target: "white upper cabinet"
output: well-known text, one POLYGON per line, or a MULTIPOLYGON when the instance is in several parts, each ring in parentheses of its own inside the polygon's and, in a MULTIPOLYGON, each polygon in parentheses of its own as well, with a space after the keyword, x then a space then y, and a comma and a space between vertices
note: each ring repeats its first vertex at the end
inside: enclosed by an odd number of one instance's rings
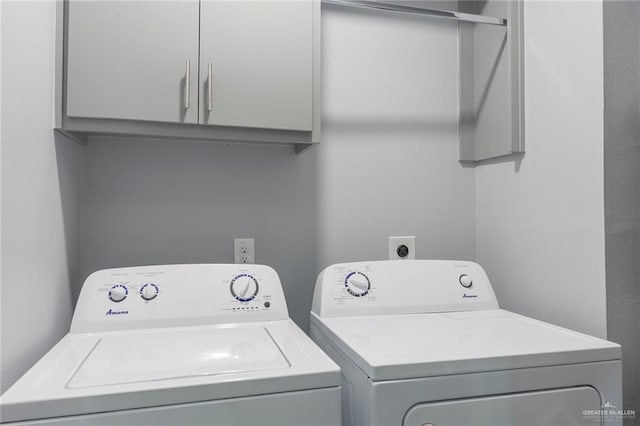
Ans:
POLYGON ((203 0, 201 4, 200 25, 200 123, 227 126, 241 126, 272 129, 312 130, 313 6, 311 1, 283 1, 203 0))
POLYGON ((309 144, 319 141, 320 102, 320 0, 141 0, 137 1, 83 0, 66 0, 57 7, 64 20, 59 21, 57 38, 60 54, 58 98, 59 106, 56 127, 68 134, 82 137, 98 133, 188 139, 309 144))
POLYGON ((178 123, 197 123, 199 8, 199 1, 78 1, 68 1, 67 69, 66 114, 70 117, 137 120, 178 123))

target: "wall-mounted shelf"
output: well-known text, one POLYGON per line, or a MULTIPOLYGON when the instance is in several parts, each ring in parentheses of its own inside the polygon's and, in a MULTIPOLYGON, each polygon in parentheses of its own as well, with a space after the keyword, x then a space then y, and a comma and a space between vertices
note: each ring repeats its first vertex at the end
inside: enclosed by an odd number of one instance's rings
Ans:
POLYGON ((459 156, 461 162, 475 162, 516 153, 524 153, 524 48, 523 23, 524 19, 522 0, 505 1, 497 0, 482 1, 459 1, 459 8, 467 12, 507 17, 508 26, 503 29, 495 27, 465 23, 459 25, 459 156))
POLYGON ((356 7, 369 8, 394 12, 407 13, 423 15, 439 18, 455 20, 465 22, 502 26, 508 26, 507 19, 468 13, 430 8, 412 6, 383 2, 364 0, 322 0, 323 3, 351 7, 356 7))
POLYGON ((458 10, 454 11, 405 4, 381 2, 368 0, 322 0, 323 4, 411 14, 448 20, 458 25, 459 57, 458 65, 459 87, 459 161, 470 163, 511 154, 524 152, 523 29, 523 13, 522 0, 488 0, 484 1, 462 0, 455 3, 458 10))

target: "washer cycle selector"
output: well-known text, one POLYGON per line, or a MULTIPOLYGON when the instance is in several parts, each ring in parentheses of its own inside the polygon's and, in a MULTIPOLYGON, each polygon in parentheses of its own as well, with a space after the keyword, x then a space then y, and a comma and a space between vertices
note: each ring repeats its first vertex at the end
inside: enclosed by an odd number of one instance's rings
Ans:
POLYGON ((152 283, 146 283, 141 287, 140 291, 140 295, 145 301, 149 301, 155 299, 159 293, 159 289, 157 285, 152 283))
POLYGON ((110 288, 108 296, 111 301, 116 302, 120 302, 124 300, 127 296, 128 294, 128 290, 126 286, 119 284, 120 285, 115 285, 110 288))
POLYGON ((459 276, 459 282, 462 286, 466 288, 470 288, 471 287, 473 283, 472 279, 469 275, 465 274, 463 274, 459 276))
POLYGON ((370 289, 370 280, 364 273, 360 272, 351 272, 345 277, 344 284, 348 293, 356 297, 361 297, 367 295, 370 289))
POLYGON ((233 297, 237 300, 241 302, 248 302, 252 300, 257 296, 259 289, 258 281, 251 275, 247 274, 240 274, 233 278, 230 284, 230 290, 233 297))

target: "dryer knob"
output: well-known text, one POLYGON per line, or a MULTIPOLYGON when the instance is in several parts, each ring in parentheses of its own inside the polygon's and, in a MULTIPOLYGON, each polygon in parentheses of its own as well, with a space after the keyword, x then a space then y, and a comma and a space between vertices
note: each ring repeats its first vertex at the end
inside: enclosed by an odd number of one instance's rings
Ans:
POLYGON ((473 282, 472 278, 469 275, 463 274, 459 276, 459 282, 462 286, 466 288, 470 288, 472 286, 473 282))
POLYGON ((356 297, 360 297, 364 296, 368 294, 370 290, 370 280, 364 273, 360 272, 350 272, 345 278, 344 284, 348 293, 356 297))
POLYGON ((112 287, 111 288, 108 295, 109 299, 114 302, 120 302, 126 298, 128 294, 128 292, 127 288, 123 285, 116 285, 112 287))

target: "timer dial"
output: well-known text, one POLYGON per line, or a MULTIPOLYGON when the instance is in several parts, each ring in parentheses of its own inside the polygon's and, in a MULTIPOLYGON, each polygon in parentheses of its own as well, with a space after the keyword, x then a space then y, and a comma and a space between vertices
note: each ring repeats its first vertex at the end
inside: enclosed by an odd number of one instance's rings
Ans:
POLYGON ((259 289, 258 281, 252 276, 248 274, 240 274, 233 278, 230 285, 230 290, 233 297, 237 300, 241 302, 248 302, 252 300, 257 296, 259 289))
POLYGON ((115 285, 110 288, 108 296, 111 301, 116 302, 120 302, 124 300, 127 296, 128 294, 128 290, 126 286, 119 284, 120 285, 115 285))
POLYGON ((370 280, 364 273, 360 272, 351 272, 345 277, 344 284, 347 292, 353 296, 358 297, 362 297, 368 294, 370 290, 370 280))
POLYGON ((147 283, 142 286, 140 290, 140 295, 145 301, 149 301, 155 299, 159 293, 159 289, 157 285, 152 283, 147 283))
POLYGON ((459 276, 459 282, 462 286, 466 288, 470 288, 472 286, 473 282, 472 278, 468 275, 467 274, 463 274, 459 276))

